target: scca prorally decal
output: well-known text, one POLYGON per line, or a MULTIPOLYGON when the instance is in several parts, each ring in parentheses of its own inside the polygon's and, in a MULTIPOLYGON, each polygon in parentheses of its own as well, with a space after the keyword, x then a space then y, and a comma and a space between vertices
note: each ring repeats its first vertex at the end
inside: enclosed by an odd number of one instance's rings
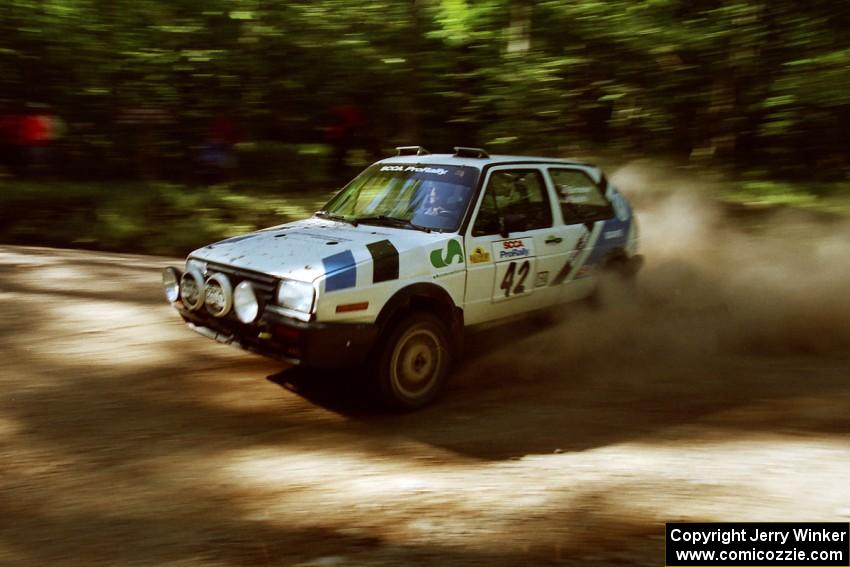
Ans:
POLYGON ((398 171, 418 173, 426 173, 431 174, 444 175, 448 173, 448 170, 441 168, 422 167, 395 165, 384 165, 380 171, 398 171))
POLYGON ((329 292, 348 288, 355 287, 356 283, 356 265, 352 252, 347 250, 337 254, 327 257, 322 260, 325 272, 328 275, 325 284, 325 290, 329 292))
POLYGON ((454 263, 456 258, 459 263, 463 264, 463 251, 458 241, 454 240, 449 240, 447 243, 444 255, 442 249, 433 250, 430 255, 431 264, 436 268, 444 268, 454 263))
POLYGON ((516 238, 507 240, 497 241, 492 243, 492 250, 495 262, 503 262, 515 260, 525 257, 531 257, 535 256, 533 239, 529 238, 516 238))
POLYGON ((367 247, 373 259, 373 283, 395 280, 399 277, 399 252, 389 240, 383 240, 375 243, 368 244, 367 247))
POLYGON ((505 259, 511 259, 521 257, 530 256, 531 252, 522 239, 515 239, 513 240, 506 240, 501 243, 501 248, 498 252, 498 257, 500 260, 505 259))

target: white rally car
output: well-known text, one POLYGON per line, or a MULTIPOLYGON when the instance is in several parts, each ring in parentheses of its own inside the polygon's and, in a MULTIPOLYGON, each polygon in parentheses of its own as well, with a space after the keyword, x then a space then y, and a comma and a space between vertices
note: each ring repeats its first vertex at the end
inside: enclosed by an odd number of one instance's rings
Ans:
POLYGON ((366 367, 383 400, 397 408, 417 408, 432 400, 444 382, 453 359, 460 355, 464 329, 587 297, 594 291, 600 270, 609 268, 632 274, 639 268, 637 226, 629 203, 596 167, 578 162, 541 157, 493 156, 478 148, 456 148, 456 154, 431 154, 419 146, 398 148, 398 155, 373 164, 341 190, 314 217, 223 240, 191 252, 183 269, 169 267, 162 272, 166 296, 191 328, 215 340, 297 364, 323 368, 366 367))

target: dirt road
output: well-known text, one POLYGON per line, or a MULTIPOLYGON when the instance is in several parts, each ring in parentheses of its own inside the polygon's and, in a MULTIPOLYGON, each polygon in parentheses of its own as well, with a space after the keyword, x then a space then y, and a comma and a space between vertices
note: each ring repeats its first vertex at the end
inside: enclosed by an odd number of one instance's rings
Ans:
POLYGON ((653 220, 649 209, 643 238, 654 253, 636 300, 625 301, 614 291, 607 311, 573 310, 554 328, 525 327, 476 337, 470 355, 439 405, 408 416, 374 415, 344 382, 293 386, 280 365, 209 341, 187 330, 161 297, 158 271, 167 259, 0 245, 0 564, 323 565, 478 565, 578 564, 661 565, 664 521, 715 521, 850 520, 850 359, 847 348, 847 280, 833 272, 821 282, 811 270, 805 284, 820 286, 807 297, 774 270, 786 267, 786 241, 762 262, 724 252, 702 254, 708 264, 682 264, 661 234, 646 228, 653 220), (721 261, 729 272, 702 270, 721 261))

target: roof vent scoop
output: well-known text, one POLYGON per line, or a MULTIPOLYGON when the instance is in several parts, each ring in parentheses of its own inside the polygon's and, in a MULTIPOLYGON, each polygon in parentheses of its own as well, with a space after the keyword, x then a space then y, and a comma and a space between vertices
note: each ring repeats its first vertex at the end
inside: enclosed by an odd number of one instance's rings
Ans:
POLYGON ((454 147, 455 152, 454 157, 478 158, 481 159, 489 159, 490 155, 482 148, 466 147, 454 147))
POLYGON ((395 148, 397 151, 397 156, 403 156, 414 155, 419 156, 424 155, 428 155, 432 152, 430 152, 422 146, 400 146, 395 148))

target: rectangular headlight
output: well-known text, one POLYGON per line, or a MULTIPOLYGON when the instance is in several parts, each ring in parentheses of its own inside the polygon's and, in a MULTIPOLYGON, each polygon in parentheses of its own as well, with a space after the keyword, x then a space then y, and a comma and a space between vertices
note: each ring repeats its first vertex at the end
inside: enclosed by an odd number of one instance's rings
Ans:
POLYGON ((309 314, 312 310, 314 299, 314 289, 312 284, 293 280, 283 279, 279 285, 276 298, 278 305, 285 308, 309 314))

